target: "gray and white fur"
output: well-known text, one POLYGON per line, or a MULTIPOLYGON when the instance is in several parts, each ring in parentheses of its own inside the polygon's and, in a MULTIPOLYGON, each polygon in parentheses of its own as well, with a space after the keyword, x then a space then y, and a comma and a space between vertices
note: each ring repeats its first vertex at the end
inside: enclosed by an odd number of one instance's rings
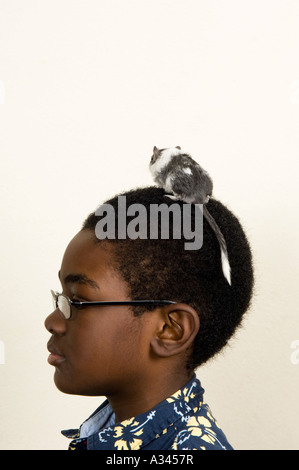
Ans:
POLYGON ((203 215, 213 230, 220 245, 223 274, 231 286, 231 280, 230 267, 226 243, 223 235, 216 222, 209 212, 206 206, 213 191, 213 183, 211 178, 207 172, 188 154, 184 152, 178 146, 174 148, 159 149, 154 146, 150 164, 150 170, 156 184, 164 189, 167 193, 171 193, 168 197, 186 202, 186 203, 199 204, 203 204, 203 215))

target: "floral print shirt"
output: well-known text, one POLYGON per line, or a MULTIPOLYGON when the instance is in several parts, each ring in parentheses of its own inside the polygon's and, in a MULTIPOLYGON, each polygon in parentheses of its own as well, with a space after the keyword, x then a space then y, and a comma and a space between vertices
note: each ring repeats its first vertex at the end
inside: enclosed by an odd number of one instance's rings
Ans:
POLYGON ((73 439, 69 446, 70 450, 193 450, 232 450, 231 446, 212 415, 208 405, 202 401, 204 391, 196 375, 181 389, 149 411, 121 422, 115 424, 113 411, 107 399, 77 430, 61 431, 66 436, 73 439))

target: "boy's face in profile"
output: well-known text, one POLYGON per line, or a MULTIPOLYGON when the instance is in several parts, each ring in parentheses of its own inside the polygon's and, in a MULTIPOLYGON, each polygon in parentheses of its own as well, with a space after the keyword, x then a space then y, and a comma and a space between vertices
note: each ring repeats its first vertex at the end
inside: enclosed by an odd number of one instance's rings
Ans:
MULTIPOLYGON (((67 321, 56 308, 48 317, 45 322, 46 328, 52 335, 48 345, 50 353, 49 362, 55 366, 54 380, 58 389, 66 393, 84 395, 112 395, 119 390, 125 395, 126 391, 138 386, 143 381, 149 350, 150 339, 152 332, 153 312, 135 318, 129 306, 91 306, 78 311, 72 306, 72 316, 67 321)), ((72 300, 83 301, 103 301, 108 300, 117 301, 129 300, 126 284, 112 267, 112 252, 104 245, 96 242, 92 231, 86 230, 78 233, 70 243, 64 255, 59 275, 62 287, 62 292, 72 300)))

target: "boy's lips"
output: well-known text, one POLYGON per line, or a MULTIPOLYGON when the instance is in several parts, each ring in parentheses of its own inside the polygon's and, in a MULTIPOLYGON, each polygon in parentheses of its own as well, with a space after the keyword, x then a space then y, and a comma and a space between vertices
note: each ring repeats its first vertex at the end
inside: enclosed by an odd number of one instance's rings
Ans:
POLYGON ((50 365, 57 366, 61 364, 61 363, 65 361, 65 356, 52 345, 50 341, 47 346, 47 348, 50 353, 48 357, 48 362, 50 365))

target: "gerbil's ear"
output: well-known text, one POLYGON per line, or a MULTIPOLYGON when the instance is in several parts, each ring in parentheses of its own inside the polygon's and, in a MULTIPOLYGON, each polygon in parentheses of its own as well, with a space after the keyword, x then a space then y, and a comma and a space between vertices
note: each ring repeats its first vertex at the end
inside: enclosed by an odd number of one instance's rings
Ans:
POLYGON ((159 157, 160 151, 155 145, 153 148, 153 155, 152 155, 150 164, 152 165, 153 164, 157 161, 158 157, 159 157))
POLYGON ((180 146, 176 146, 177 149, 181 150, 181 147, 180 146))
POLYGON ((192 344, 199 329, 200 323, 198 314, 193 308, 186 304, 180 303, 163 307, 159 310, 158 327, 151 340, 151 348, 154 354, 160 357, 169 357, 180 353, 184 353, 192 344))

